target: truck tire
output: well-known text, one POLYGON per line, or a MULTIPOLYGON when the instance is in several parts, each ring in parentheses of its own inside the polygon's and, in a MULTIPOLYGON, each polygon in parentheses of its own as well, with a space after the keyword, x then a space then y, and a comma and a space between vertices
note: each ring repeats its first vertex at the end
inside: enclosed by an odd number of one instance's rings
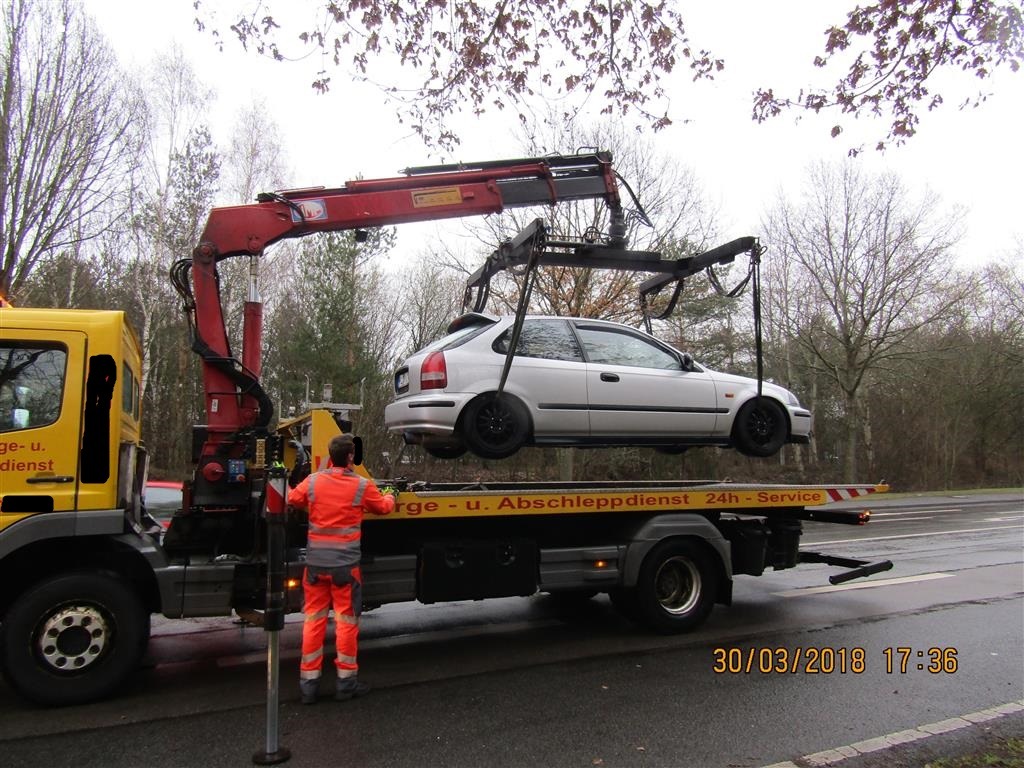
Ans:
POLYGON ((99 699, 117 688, 138 665, 148 641, 149 617, 138 594, 113 574, 96 571, 73 571, 42 581, 21 595, 9 609, 0 628, 0 655, 4 677, 23 697, 38 704, 58 706, 83 703, 99 699))
POLYGON ((669 634, 692 630, 705 621, 713 608, 718 584, 718 573, 708 552, 696 542, 684 538, 661 542, 647 555, 641 567, 636 587, 632 592, 633 604, 632 617, 658 632, 669 634))

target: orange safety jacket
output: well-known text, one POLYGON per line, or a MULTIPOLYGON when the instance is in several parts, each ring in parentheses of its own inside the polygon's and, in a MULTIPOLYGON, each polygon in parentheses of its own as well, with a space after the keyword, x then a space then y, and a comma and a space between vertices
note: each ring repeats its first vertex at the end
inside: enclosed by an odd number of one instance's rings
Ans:
POLYGON ((312 568, 328 569, 359 564, 361 556, 361 523, 364 509, 384 516, 394 510, 396 500, 391 496, 382 494, 373 482, 351 470, 332 467, 310 475, 288 493, 288 503, 294 506, 309 509, 309 523, 306 564, 312 568))

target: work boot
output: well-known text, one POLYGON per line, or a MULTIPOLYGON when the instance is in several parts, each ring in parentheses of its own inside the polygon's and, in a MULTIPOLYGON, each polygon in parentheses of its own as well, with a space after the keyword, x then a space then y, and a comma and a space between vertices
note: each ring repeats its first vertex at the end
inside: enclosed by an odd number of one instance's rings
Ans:
POLYGON ((305 705, 311 705, 316 703, 318 696, 320 680, 318 679, 300 679, 301 704, 305 705))
POLYGON ((353 698, 357 698, 366 695, 370 690, 370 684, 358 681, 355 677, 351 678, 338 679, 336 682, 335 701, 346 701, 353 698))

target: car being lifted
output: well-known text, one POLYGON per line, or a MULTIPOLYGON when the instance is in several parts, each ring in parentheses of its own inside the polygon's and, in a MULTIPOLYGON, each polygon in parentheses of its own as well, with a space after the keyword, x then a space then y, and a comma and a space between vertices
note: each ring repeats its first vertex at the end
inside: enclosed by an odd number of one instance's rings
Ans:
POLYGON ((665 452, 680 452, 691 446, 730 446, 749 456, 766 457, 776 454, 786 442, 808 442, 813 417, 793 393, 777 385, 762 382, 760 395, 756 379, 714 371, 696 363, 690 356, 642 331, 614 322, 568 317, 526 316, 503 391, 499 385, 516 318, 469 313, 453 321, 446 336, 410 356, 394 375, 395 400, 385 408, 385 426, 439 458, 456 458, 468 450, 485 459, 507 458, 526 445, 571 446, 650 446, 665 452))

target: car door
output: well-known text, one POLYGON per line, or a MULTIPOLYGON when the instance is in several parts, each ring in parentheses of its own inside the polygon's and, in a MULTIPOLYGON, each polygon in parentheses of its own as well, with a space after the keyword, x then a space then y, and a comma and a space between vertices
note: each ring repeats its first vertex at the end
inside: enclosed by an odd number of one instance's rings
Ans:
POLYGON ((715 383, 701 370, 683 370, 680 356, 670 349, 626 327, 578 322, 574 324, 587 360, 587 387, 592 437, 637 438, 657 438, 713 435, 717 413, 715 383))
MULTIPOLYGON (((588 414, 586 367, 582 352, 566 320, 555 318, 532 318, 524 321, 506 386, 507 390, 517 395, 529 406, 535 438, 554 437, 581 437, 589 434, 590 426, 588 414)), ((511 333, 509 328, 494 341, 493 349, 502 355, 506 354, 511 333)))
POLYGON ((77 332, 50 332, 5 328, 0 339, 0 499, 0 528, 12 523, 25 514, 76 509, 82 400, 82 371, 84 367, 85 335, 77 332))

